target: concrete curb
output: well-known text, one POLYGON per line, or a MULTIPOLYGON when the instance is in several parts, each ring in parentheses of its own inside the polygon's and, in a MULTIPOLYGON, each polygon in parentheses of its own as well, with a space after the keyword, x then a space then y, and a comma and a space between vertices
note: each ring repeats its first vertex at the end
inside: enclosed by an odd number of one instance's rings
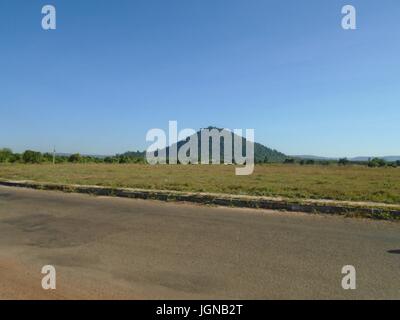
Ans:
POLYGON ((82 193, 101 196, 113 196, 129 198, 187 202, 212 205, 247 208, 254 208, 278 210, 296 212, 334 214, 365 217, 379 219, 392 220, 396 220, 400 219, 400 204, 399 207, 391 205, 371 206, 373 205, 363 206, 356 203, 327 201, 327 202, 312 200, 296 200, 236 195, 231 195, 204 193, 195 193, 174 191, 158 190, 149 190, 126 188, 119 188, 95 186, 42 183, 30 181, 16 181, 0 180, 0 185, 12 187, 30 188, 40 190, 50 190, 75 193, 82 193))

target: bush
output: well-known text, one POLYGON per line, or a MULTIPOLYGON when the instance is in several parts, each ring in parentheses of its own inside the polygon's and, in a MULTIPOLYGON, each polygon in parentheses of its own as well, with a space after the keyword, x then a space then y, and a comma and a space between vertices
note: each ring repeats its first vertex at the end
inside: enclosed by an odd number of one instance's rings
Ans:
POLYGON ((42 154, 39 152, 34 151, 30 150, 28 150, 24 152, 22 156, 22 159, 24 163, 41 163, 42 161, 42 154))

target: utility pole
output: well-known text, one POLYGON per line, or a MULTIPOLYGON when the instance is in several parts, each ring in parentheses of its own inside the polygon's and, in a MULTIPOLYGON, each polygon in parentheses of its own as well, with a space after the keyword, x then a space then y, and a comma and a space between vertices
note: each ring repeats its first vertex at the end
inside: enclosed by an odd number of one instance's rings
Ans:
POLYGON ((53 165, 55 165, 56 150, 54 145, 53 152, 53 165))

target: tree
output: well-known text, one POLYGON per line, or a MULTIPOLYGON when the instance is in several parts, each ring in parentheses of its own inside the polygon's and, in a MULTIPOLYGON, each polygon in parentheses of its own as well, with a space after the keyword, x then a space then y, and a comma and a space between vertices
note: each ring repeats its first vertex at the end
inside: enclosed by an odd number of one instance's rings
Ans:
POLYGON ((13 154, 11 150, 12 149, 4 148, 2 149, 0 149, 0 162, 9 162, 12 158, 13 154))
POLYGON ((387 165, 386 161, 383 159, 377 158, 373 158, 368 161, 368 166, 371 167, 383 167, 387 165))
POLYGON ((23 153, 22 158, 24 163, 40 163, 42 160, 42 154, 39 152, 34 151, 30 150, 28 150, 23 153))
POLYGON ((108 156, 110 157, 105 157, 104 160, 105 163, 111 163, 109 164, 114 163, 118 163, 119 161, 117 157, 112 157, 108 156))
POLYGON ((48 153, 44 153, 42 157, 43 159, 43 161, 48 162, 52 162, 53 160, 53 154, 46 152, 48 153))
POLYGON ((341 165, 348 165, 350 161, 346 158, 342 158, 338 160, 338 164, 341 165))
POLYGON ((74 154, 73 154, 69 156, 68 161, 73 163, 77 163, 81 161, 82 159, 81 155, 78 153, 74 154))
POLYGON ((120 164, 124 164, 129 163, 131 162, 131 158, 127 156, 123 155, 122 155, 118 157, 118 161, 120 164))
POLYGON ((63 156, 57 155, 55 161, 56 159, 56 163, 66 163, 68 161, 69 157, 65 156, 63 156))
POLYGON ((13 153, 9 160, 9 162, 13 163, 17 163, 22 161, 22 155, 17 153, 13 153))

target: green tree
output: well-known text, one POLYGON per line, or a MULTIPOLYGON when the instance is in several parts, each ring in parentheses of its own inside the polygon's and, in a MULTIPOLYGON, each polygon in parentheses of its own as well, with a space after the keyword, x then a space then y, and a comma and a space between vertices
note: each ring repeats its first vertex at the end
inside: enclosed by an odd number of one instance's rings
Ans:
POLYGON ((127 156, 123 155, 122 155, 118 157, 118 161, 120 164, 124 164, 129 163, 131 162, 131 158, 127 156))
POLYGON ((104 158, 104 162, 106 163, 110 163, 110 164, 114 163, 118 163, 119 162, 117 157, 113 157, 107 156, 109 157, 104 158))
POLYGON ((13 154, 11 150, 12 149, 4 148, 2 149, 0 149, 0 162, 10 162, 10 161, 12 158, 13 154))
POLYGON ((22 159, 24 163, 38 163, 42 162, 42 154, 39 152, 34 151, 30 150, 28 150, 24 152, 22 156, 22 159))
POLYGON ((44 162, 52 162, 53 160, 53 154, 49 153, 44 153, 42 157, 44 162))
POLYGON ((386 161, 384 159, 378 158, 373 158, 368 161, 368 166, 371 167, 383 167, 387 165, 386 161))
POLYGON ((17 163, 22 162, 22 155, 18 153, 13 153, 9 161, 9 162, 13 163, 17 163))
POLYGON ((348 165, 350 161, 346 158, 342 158, 338 160, 338 164, 341 165, 348 165))
POLYGON ((75 153, 75 154, 70 155, 68 159, 68 161, 73 163, 77 163, 82 161, 82 157, 79 153, 75 153))
POLYGON ((64 163, 68 162, 69 157, 65 156, 63 156, 57 155, 55 161, 56 159, 56 163, 64 163))

